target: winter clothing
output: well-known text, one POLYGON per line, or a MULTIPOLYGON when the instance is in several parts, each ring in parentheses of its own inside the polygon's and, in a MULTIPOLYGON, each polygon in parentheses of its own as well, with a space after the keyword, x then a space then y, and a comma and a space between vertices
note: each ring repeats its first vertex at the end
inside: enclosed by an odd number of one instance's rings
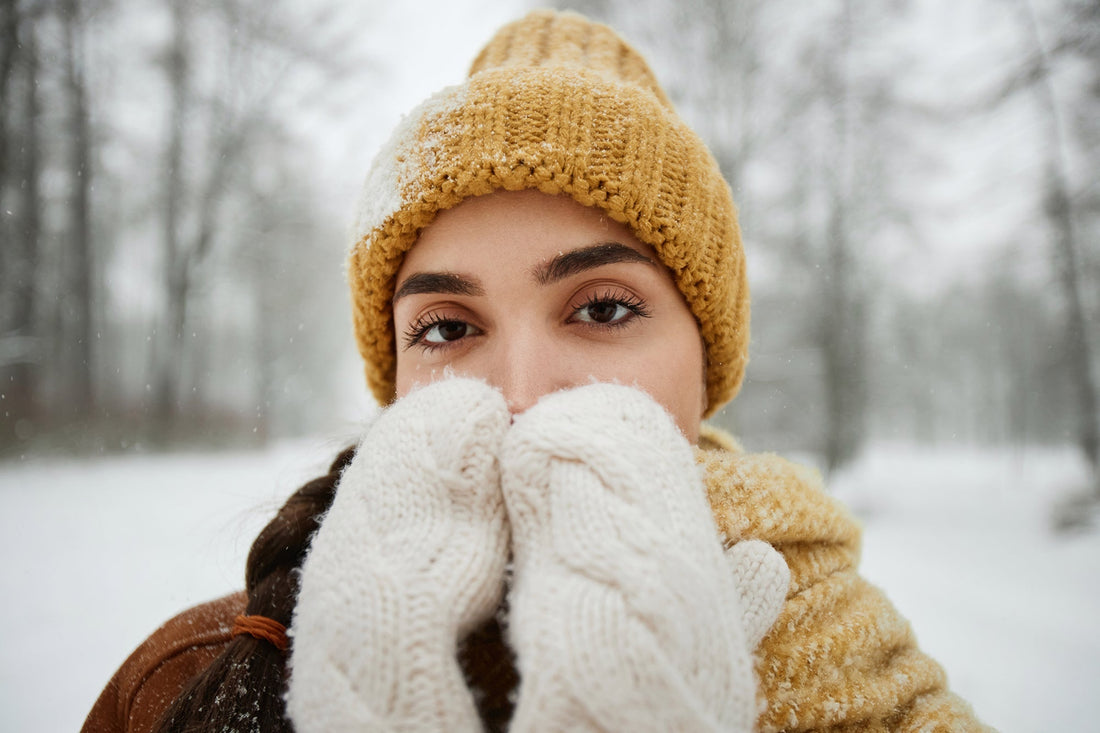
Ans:
POLYGON ((502 482, 512 534, 514 573, 510 595, 509 632, 522 680, 511 731, 700 731, 750 733, 758 715, 751 654, 778 614, 788 587, 788 570, 779 555, 764 542, 738 543, 726 558, 690 446, 665 410, 642 392, 621 385, 593 384, 549 395, 515 419, 501 454, 502 482), (744 607, 771 612, 744 615, 744 607))
POLYGON ((348 267, 356 335, 371 390, 383 405, 394 397, 395 341, 391 302, 397 273, 405 255, 438 212, 455 206, 465 199, 499 190, 532 189, 569 196, 583 205, 596 207, 630 228, 638 240, 653 247, 659 259, 670 269, 697 322, 706 348, 708 415, 734 396, 742 380, 749 338, 749 297, 736 212, 728 186, 708 149, 676 114, 643 58, 612 30, 573 13, 536 12, 500 30, 477 57, 466 83, 437 93, 409 115, 379 153, 364 186, 348 267))
POLYGON ((460 641, 490 618, 501 601, 510 546, 515 559, 507 622, 522 681, 511 731, 751 731, 757 712, 751 653, 783 605, 789 576, 781 557, 764 542, 738 543, 726 559, 690 448, 665 410, 645 394, 620 385, 594 384, 551 395, 513 421, 501 394, 477 379, 448 379, 417 390, 388 408, 368 431, 305 561, 294 621, 288 711, 298 733, 342 731, 480 731, 481 719, 456 657, 460 641), (615 527, 631 527, 629 542, 615 527), (741 613, 742 597, 754 613, 741 613))
POLYGON ((986 731, 967 703, 948 691, 944 670, 918 648, 910 625, 893 607, 882 592, 858 575, 860 532, 856 522, 841 504, 824 492, 818 473, 772 454, 740 453, 730 437, 712 430, 705 442, 717 448, 697 451, 697 457, 706 473, 708 494, 719 530, 729 539, 756 538, 767 541, 784 556, 792 577, 783 611, 756 652, 756 670, 769 707, 757 723, 760 732, 775 731, 986 731))
POLYGON ((192 608, 173 618, 158 629, 129 656, 109 682, 98 698, 83 725, 81 733, 146 733, 153 731, 162 714, 190 681, 208 667, 230 642, 235 617, 245 611, 247 599, 243 591, 192 608))
MULTIPOLYGON (((890 731, 913 730, 951 732, 989 730, 978 722, 967 704, 948 691, 942 669, 917 648, 911 629, 880 592, 858 575, 859 527, 843 507, 822 491, 818 474, 774 455, 742 453, 728 436, 708 430, 694 457, 705 472, 705 485, 718 530, 730 541, 763 540, 780 552, 790 569, 790 588, 778 619, 755 650, 754 666, 767 707, 757 720, 758 731, 890 731)), ((244 609, 243 593, 188 610, 162 627, 123 664, 94 707, 82 730, 135 733, 147 731, 190 676, 202 671, 229 641, 233 617, 244 609)), ((500 663, 501 651, 492 645, 492 635, 477 634, 468 644, 486 646, 500 663)), ((486 697, 504 700, 500 690, 485 689, 486 697)), ((495 679, 515 679, 508 674, 495 679)))
POLYGON ((384 411, 365 434, 354 461, 341 478, 334 503, 315 538, 303 567, 292 629, 294 640, 287 711, 298 733, 332 733, 336 731, 480 731, 481 721, 457 660, 458 642, 491 617, 502 599, 509 546, 509 530, 500 485, 498 454, 512 417, 500 392, 475 379, 450 379, 417 390, 384 411))

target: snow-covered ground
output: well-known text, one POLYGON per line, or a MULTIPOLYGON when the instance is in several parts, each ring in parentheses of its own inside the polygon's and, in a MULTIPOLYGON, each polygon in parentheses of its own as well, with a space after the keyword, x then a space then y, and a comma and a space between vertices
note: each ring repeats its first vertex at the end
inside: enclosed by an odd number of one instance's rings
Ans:
MULTIPOLYGON (((0 463, 0 577, 0 731, 76 731, 105 682, 129 651, 166 618, 188 605, 239 588, 248 544, 279 502, 304 479, 318 472, 341 444, 320 440, 285 444, 260 452, 205 455, 179 455, 0 463)), ((1084 468, 1070 451, 1029 450, 1022 453, 918 450, 910 447, 880 446, 834 482, 833 489, 865 519, 864 572, 888 592, 913 623, 923 647, 945 664, 954 688, 970 700, 983 719, 1006 733, 1095 729, 1100 713, 1100 529, 1060 535, 1050 532, 1051 507, 1083 480, 1084 468)))
POLYGON ((945 665, 953 688, 971 702, 984 720, 1004 733, 1097 730, 1100 723, 1100 526, 1100 515, 1082 518, 1091 528, 1060 534, 1052 532, 1052 511, 1085 483, 1085 465, 1071 451, 1027 451, 1019 454, 946 450, 929 453, 901 447, 880 447, 835 483, 834 492, 864 519, 863 573, 883 588, 913 624, 922 647, 945 665))

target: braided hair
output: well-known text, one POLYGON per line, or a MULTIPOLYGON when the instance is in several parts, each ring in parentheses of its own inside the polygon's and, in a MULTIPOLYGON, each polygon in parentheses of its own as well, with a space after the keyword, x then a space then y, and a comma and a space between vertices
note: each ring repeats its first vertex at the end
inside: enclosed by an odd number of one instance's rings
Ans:
MULTIPOLYGON (((286 656, 272 645, 246 634, 233 638, 218 658, 189 684, 166 711, 159 726, 161 733, 179 733, 215 730, 223 731, 289 733, 294 729, 285 715, 286 656)), ((326 474, 310 481, 292 495, 252 544, 246 566, 247 614, 266 616, 286 626, 290 625, 298 592, 298 573, 312 537, 333 500, 340 473, 351 461, 355 450, 347 449, 340 453, 326 474)))

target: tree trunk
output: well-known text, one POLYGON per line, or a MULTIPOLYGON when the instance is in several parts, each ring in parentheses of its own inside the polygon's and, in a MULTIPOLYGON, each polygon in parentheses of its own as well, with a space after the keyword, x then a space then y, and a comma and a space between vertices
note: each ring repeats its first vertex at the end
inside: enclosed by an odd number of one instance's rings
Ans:
POLYGON ((84 54, 84 25, 79 0, 65 0, 62 6, 66 43, 66 89, 69 99, 70 172, 72 189, 69 205, 69 250, 71 258, 68 300, 64 310, 69 324, 67 365, 71 390, 71 414, 78 419, 87 417, 94 407, 93 246, 93 235, 91 227, 91 194, 92 186, 91 143, 84 54))
POLYGON ((191 6, 186 0, 173 0, 173 40, 167 70, 171 94, 171 104, 164 163, 163 213, 165 309, 159 341, 161 348, 155 360, 156 386, 154 410, 163 422, 172 423, 186 408, 202 412, 201 400, 190 397, 184 383, 185 365, 191 376, 195 388, 201 387, 201 357, 185 336, 194 306, 194 286, 201 274, 199 270, 217 242, 220 214, 234 175, 246 153, 251 136, 267 110, 266 97, 279 89, 278 81, 253 101, 253 107, 242 112, 215 98, 210 102, 211 120, 203 120, 210 135, 207 147, 200 147, 187 134, 189 118, 200 111, 191 92, 189 31, 191 6), (197 165, 192 171, 185 171, 184 166, 190 160, 197 165), (190 187, 187 172, 192 174, 190 187))
POLYGON ((154 354, 154 416, 164 425, 171 424, 179 416, 180 407, 181 353, 184 347, 183 336, 186 325, 189 273, 181 242, 181 228, 185 194, 183 158, 185 123, 189 106, 189 77, 186 0, 175 0, 172 4, 173 24, 173 40, 167 68, 171 95, 163 173, 163 281, 166 300, 154 354))
POLYGON ((16 0, 0 0, 0 112, 0 163, 0 185, 6 183, 9 165, 7 125, 7 116, 9 108, 9 88, 19 41, 19 18, 16 0))
MULTIPOLYGON (((1075 401, 1077 441, 1096 475, 1100 473, 1100 428, 1097 411, 1098 402, 1097 387, 1093 378, 1092 358, 1082 293, 1081 272, 1078 255, 1079 246, 1066 160, 1065 142, 1061 112, 1053 89, 1049 55, 1042 41, 1034 9, 1028 0, 1022 0, 1030 37, 1039 66, 1034 90, 1044 121, 1047 136, 1044 178, 1044 210, 1053 235, 1054 257, 1065 307, 1065 356, 1068 375, 1073 383, 1077 397, 1075 401)), ((1094 483, 1100 498, 1100 479, 1094 483)))
POLYGON ((38 91, 38 53, 34 25, 27 22, 22 31, 21 56, 26 79, 21 138, 22 156, 19 167, 22 175, 17 229, 8 246, 16 256, 12 273, 11 324, 13 331, 25 346, 20 357, 10 366, 5 390, 6 396, 5 421, 9 430, 4 431, 17 439, 28 437, 28 429, 39 417, 38 385, 43 359, 37 321, 39 246, 41 231, 40 147, 39 126, 41 107, 38 91))
POLYGON ((853 271, 856 265, 852 255, 847 226, 847 203, 839 197, 833 201, 827 238, 826 274, 821 334, 824 370, 825 423, 824 448, 826 470, 831 472, 845 465, 855 458, 863 442, 866 405, 866 389, 864 331, 864 308, 853 271))
POLYGON ((851 0, 845 0, 841 12, 837 49, 830 68, 825 70, 825 90, 829 97, 833 114, 829 144, 833 162, 827 175, 831 208, 827 228, 821 345, 824 365, 825 421, 824 450, 826 467, 829 473, 854 459, 863 441, 866 394, 863 313, 863 299, 856 271, 857 263, 852 251, 850 213, 853 184, 850 107, 852 102, 847 66, 851 46, 852 20, 851 0))

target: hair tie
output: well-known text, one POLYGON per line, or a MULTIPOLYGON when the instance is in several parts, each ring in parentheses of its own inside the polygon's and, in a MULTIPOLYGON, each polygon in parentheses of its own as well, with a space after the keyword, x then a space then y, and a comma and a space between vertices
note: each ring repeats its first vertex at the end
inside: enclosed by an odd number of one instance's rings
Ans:
POLYGON ((248 635, 260 640, 269 642, 279 650, 285 652, 289 645, 286 626, 268 617, 257 615, 237 615, 231 633, 231 637, 236 637, 242 635, 248 635))

